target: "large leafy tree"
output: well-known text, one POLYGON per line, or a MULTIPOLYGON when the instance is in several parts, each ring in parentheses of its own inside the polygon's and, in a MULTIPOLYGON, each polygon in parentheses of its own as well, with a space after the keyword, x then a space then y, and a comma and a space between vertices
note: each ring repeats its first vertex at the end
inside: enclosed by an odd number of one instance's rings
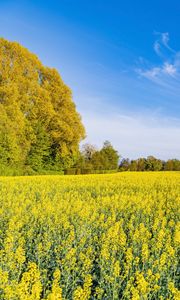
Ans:
POLYGON ((58 72, 54 69, 43 66, 37 57, 26 49, 17 43, 8 41, 1 38, 0 41, 0 153, 0 159, 9 162, 19 161, 19 163, 30 164, 37 169, 45 164, 58 165, 59 168, 64 168, 73 164, 77 156, 79 143, 84 137, 85 132, 81 120, 81 118, 72 99, 72 94, 70 89, 65 85, 58 72))

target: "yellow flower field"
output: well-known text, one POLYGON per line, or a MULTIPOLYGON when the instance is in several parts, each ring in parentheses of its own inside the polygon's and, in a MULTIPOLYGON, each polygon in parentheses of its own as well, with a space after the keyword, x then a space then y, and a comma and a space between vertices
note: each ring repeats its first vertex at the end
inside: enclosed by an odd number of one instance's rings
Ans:
POLYGON ((32 300, 45 299, 49 300, 72 299, 101 299, 105 300, 116 299, 180 299, 180 293, 178 289, 178 269, 178 249, 180 245, 180 222, 179 218, 180 198, 180 172, 171 172, 137 173, 129 172, 116 174, 75 176, 49 176, 0 178, 0 213, 1 217, 0 228, 0 299, 25 300, 32 300))

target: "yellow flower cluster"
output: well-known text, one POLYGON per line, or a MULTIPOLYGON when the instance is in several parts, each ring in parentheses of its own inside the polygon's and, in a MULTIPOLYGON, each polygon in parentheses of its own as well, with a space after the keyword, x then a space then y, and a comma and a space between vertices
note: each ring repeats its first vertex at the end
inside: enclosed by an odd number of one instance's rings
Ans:
POLYGON ((180 173, 176 172, 135 173, 129 172, 116 174, 76 176, 47 176, 0 178, 0 299, 7 300, 79 300, 98 299, 105 300, 132 299, 136 300, 155 299, 180 299, 178 271, 178 253, 180 245, 180 173))

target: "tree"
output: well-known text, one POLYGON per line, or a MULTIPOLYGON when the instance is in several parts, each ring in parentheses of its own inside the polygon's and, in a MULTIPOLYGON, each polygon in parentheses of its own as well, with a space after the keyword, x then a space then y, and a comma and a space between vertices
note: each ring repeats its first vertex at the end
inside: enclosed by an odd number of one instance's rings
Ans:
POLYGON ((144 158, 139 158, 139 160, 138 158, 136 162, 137 168, 136 170, 139 171, 145 171, 147 166, 147 160, 144 158))
POLYGON ((129 163, 129 165, 128 170, 133 171, 137 171, 137 167, 138 169, 137 164, 137 160, 131 160, 129 163))
POLYGON ((91 160, 95 152, 97 152, 97 150, 95 146, 91 144, 87 143, 83 145, 82 148, 82 154, 86 162, 91 162, 91 160))
MULTIPOLYGON (((127 158, 123 158, 120 163, 119 167, 120 171, 129 171, 130 170, 131 164, 130 160, 127 158)), ((135 168, 131 170, 134 171, 136 170, 136 165, 135 161, 131 161, 135 163, 135 168)))
POLYGON ((101 150, 97 150, 97 148, 93 145, 86 143, 88 144, 83 145, 81 155, 82 155, 80 160, 79 161, 79 167, 81 163, 81 168, 89 168, 95 170, 106 170, 117 169, 118 165, 119 156, 118 153, 113 147, 109 141, 105 141, 101 150))
POLYGON ((72 165, 76 159, 79 148, 79 142, 84 138, 85 133, 80 116, 76 110, 76 106, 72 100, 72 94, 70 89, 65 85, 58 72, 54 69, 43 66, 37 57, 26 49, 17 43, 8 41, 0 38, 0 123, 1 133, 0 144, 1 154, 0 159, 7 157, 6 162, 11 161, 18 161, 23 164, 29 164, 34 168, 41 167, 46 161, 46 165, 55 164, 60 168, 72 165), (6 136, 6 144, 5 141, 4 136, 6 136), (8 155, 9 147, 11 149, 8 155))
POLYGON ((165 161, 164 169, 168 171, 173 171, 171 170, 180 171, 180 160, 174 159, 169 159, 166 163, 165 161))
POLYGON ((118 152, 115 150, 109 141, 105 141, 103 147, 100 151, 100 153, 102 161, 103 166, 105 170, 116 169, 118 168, 118 164, 119 156, 118 152))
POLYGON ((154 171, 173 170, 180 170, 180 161, 176 159, 165 161, 163 161, 154 157, 155 156, 149 156, 146 158, 139 158, 135 160, 123 159, 120 163, 119 169, 122 171, 129 171, 127 170, 134 171, 154 171))
POLYGON ((147 159, 147 170, 152 171, 160 171, 162 169, 163 165, 162 161, 161 160, 156 158, 153 156, 148 156, 147 159))
POLYGON ((106 168, 104 160, 104 156, 103 156, 101 151, 97 151, 93 154, 91 162, 94 170, 105 170, 106 168))

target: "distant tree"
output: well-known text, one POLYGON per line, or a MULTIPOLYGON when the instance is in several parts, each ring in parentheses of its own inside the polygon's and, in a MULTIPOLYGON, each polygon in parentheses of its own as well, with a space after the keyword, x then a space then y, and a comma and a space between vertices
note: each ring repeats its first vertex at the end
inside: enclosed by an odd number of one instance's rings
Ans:
POLYGON ((98 170, 104 170, 105 168, 104 157, 101 152, 102 151, 97 151, 93 154, 91 162, 93 167, 93 169, 98 170))
POLYGON ((134 171, 153 171, 172 170, 180 170, 180 161, 176 159, 165 161, 158 159, 153 156, 149 156, 146 158, 139 158, 135 160, 124 159, 120 161, 119 169, 123 171, 129 171, 127 170, 134 171))
POLYGON ((86 167, 86 165, 85 158, 81 152, 82 151, 79 151, 77 157, 73 166, 73 168, 81 169, 86 167))
POLYGON ((91 162, 91 160, 95 152, 97 152, 97 149, 94 145, 87 143, 82 146, 82 150, 81 152, 86 162, 91 162))
POLYGON ((164 169, 168 171, 172 171, 172 170, 176 171, 180 171, 180 160, 174 159, 169 159, 166 163, 165 161, 164 169))
POLYGON ((119 157, 118 153, 113 147, 109 141, 105 141, 101 150, 97 150, 97 148, 96 147, 92 145, 87 143, 88 144, 83 145, 82 150, 82 155, 84 158, 85 167, 91 168, 95 170, 106 170, 117 169, 118 165, 118 161, 119 157))
POLYGON ((133 171, 137 171, 137 167, 138 169, 137 164, 137 160, 133 160, 129 161, 129 163, 128 170, 133 171))
POLYGON ((103 147, 100 151, 100 153, 103 164, 104 169, 109 170, 113 169, 117 169, 118 167, 119 156, 118 151, 114 149, 112 145, 109 141, 105 141, 103 145, 103 147))
POLYGON ((147 160, 144 158, 140 158, 138 159, 137 160, 137 171, 145 171, 147 167, 147 160))
POLYGON ((153 156, 148 156, 147 159, 147 170, 152 171, 158 171, 162 170, 163 164, 161 160, 156 158, 153 156))
MULTIPOLYGON (((123 158, 120 163, 119 167, 120 171, 129 171, 131 167, 131 163, 129 159, 127 158, 123 158)), ((135 161, 131 161, 134 163, 134 168, 131 170, 134 171, 136 170, 136 162, 135 161)))
POLYGON ((173 164, 175 172, 176 171, 180 171, 180 160, 174 159, 173 160, 173 164))
POLYGON ((169 159, 165 164, 165 170, 170 171, 172 171, 174 167, 174 164, 172 159, 169 159))

